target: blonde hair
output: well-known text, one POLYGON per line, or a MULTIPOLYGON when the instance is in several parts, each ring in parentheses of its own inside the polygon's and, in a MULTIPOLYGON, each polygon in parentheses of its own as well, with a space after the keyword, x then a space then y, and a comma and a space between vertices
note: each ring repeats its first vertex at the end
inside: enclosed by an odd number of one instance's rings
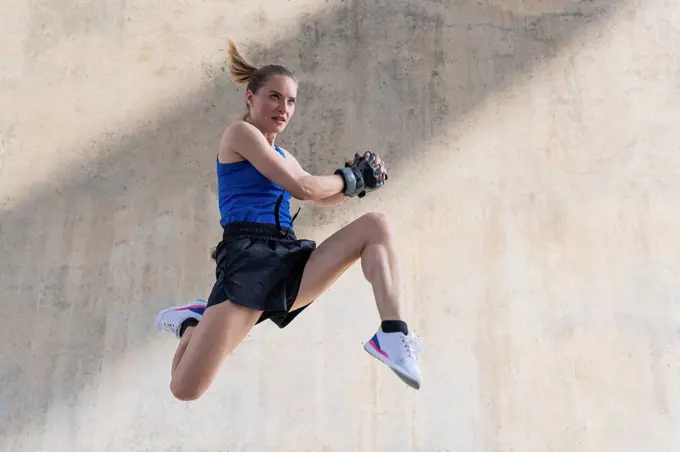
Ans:
POLYGON ((240 85, 247 83, 258 68, 246 60, 240 52, 234 41, 230 39, 228 43, 229 67, 229 71, 232 81, 240 85))
MULTIPOLYGON (((281 75, 289 77, 295 80, 293 72, 281 65, 274 64, 270 64, 258 67, 250 63, 240 52, 237 46, 233 40, 228 39, 228 54, 229 60, 228 64, 230 76, 233 81, 240 85, 247 84, 246 89, 252 91, 255 95, 267 82, 272 75, 281 75)), ((243 115, 243 120, 247 120, 250 114, 249 110, 243 115)))

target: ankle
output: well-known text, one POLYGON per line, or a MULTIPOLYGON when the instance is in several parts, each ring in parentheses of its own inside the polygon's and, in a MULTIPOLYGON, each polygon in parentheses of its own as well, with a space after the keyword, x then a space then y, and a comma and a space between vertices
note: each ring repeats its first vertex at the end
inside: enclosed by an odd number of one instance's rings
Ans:
POLYGON ((393 333, 400 332, 408 336, 409 333, 407 323, 401 320, 383 320, 381 323, 381 329, 386 333, 393 333))
POLYGON ((189 328, 193 328, 198 325, 198 321, 194 318, 189 318, 184 321, 180 327, 179 335, 181 339, 189 328))

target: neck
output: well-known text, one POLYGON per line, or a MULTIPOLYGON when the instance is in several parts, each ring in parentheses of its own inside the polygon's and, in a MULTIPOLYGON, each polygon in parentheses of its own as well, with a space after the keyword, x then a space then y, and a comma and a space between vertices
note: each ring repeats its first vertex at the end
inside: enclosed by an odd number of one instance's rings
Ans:
POLYGON ((276 134, 274 133, 264 133, 264 135, 266 139, 272 147, 274 145, 275 137, 276 139, 276 134))
POLYGON ((248 117, 246 121, 252 124, 260 130, 263 134, 268 143, 272 146, 274 146, 275 139, 277 134, 275 133, 268 132, 264 132, 263 130, 252 118, 248 117))

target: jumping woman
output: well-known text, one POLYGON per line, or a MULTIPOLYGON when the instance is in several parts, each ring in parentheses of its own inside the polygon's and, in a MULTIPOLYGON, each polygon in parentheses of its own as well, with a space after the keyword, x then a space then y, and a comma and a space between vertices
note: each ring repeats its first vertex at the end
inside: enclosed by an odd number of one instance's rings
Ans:
POLYGON ((352 265, 359 259, 366 280, 371 284, 381 322, 377 331, 363 347, 366 351, 385 364, 410 386, 419 390, 421 378, 417 358, 422 346, 409 330, 400 308, 402 298, 399 266, 389 222, 383 214, 371 213, 364 215, 336 232, 317 247, 314 241, 297 238, 292 225, 295 218, 290 212, 290 197, 320 206, 338 205, 348 197, 363 197, 384 185, 387 173, 379 155, 368 152, 360 154, 330 175, 314 176, 305 171, 291 153, 275 144, 275 137, 285 129, 295 110, 297 82, 292 72, 279 65, 268 65, 257 68, 244 59, 233 42, 229 41, 229 68, 233 82, 247 85, 245 96, 247 111, 242 119, 228 126, 223 134, 216 161, 219 213, 224 235, 211 256, 216 260, 216 280, 207 301, 197 300, 186 305, 164 309, 157 316, 156 329, 169 331, 180 340, 173 360, 170 389, 177 399, 185 401, 198 399, 210 386, 223 362, 257 324, 268 319, 282 329, 324 292, 352 265))

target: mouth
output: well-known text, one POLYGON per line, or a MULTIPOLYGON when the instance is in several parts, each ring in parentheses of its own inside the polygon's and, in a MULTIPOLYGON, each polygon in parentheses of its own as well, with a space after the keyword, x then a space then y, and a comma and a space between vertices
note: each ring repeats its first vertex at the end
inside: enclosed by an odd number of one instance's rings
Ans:
POLYGON ((284 117, 280 116, 275 116, 271 118, 276 122, 276 123, 281 125, 286 123, 286 121, 284 117))

